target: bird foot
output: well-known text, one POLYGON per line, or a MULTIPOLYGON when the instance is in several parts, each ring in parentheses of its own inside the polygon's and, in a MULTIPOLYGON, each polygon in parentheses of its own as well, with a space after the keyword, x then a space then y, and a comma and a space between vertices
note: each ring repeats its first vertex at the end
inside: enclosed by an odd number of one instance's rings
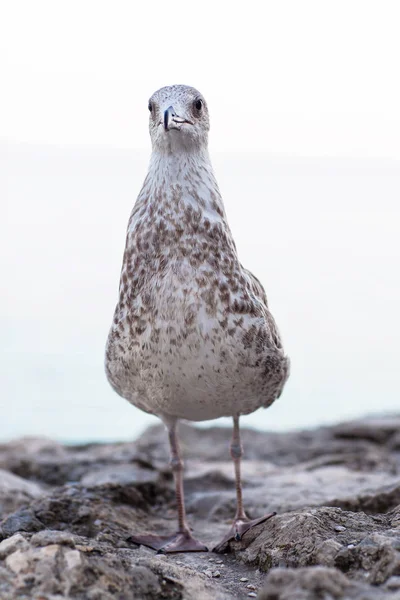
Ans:
POLYGON ((219 553, 225 551, 230 540, 240 541, 245 533, 249 530, 276 515, 276 512, 272 512, 267 514, 260 518, 252 520, 247 518, 237 519, 234 522, 232 526, 227 534, 219 544, 213 548, 213 552, 219 553))
POLYGON ((192 536, 189 532, 178 532, 175 534, 170 536, 146 535, 130 536, 127 540, 133 543, 146 546, 158 551, 157 554, 161 554, 183 552, 208 552, 208 548, 203 544, 194 538, 192 536))

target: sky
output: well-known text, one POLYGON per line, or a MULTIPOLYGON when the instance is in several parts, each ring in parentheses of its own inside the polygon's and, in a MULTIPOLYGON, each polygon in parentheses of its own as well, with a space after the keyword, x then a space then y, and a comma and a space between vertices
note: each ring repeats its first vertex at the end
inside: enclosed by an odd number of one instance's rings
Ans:
POLYGON ((0 134, 5 139, 44 144, 96 145, 148 149, 146 113, 148 97, 161 86, 182 82, 196 87, 207 97, 214 125, 211 138, 212 148, 217 151, 242 150, 314 156, 356 156, 400 158, 400 80, 398 76, 400 4, 395 0, 280 0, 242 3, 202 1, 200 5, 176 0, 172 3, 88 0, 40 0, 32 1, 10 0, 0 4, 0 70, 3 92, 0 99, 0 134))
POLYGON ((147 105, 149 96, 162 85, 185 83, 196 86, 206 97, 211 113, 210 143, 212 159, 242 263, 262 280, 292 363, 292 374, 282 398, 269 409, 243 418, 245 424, 270 429, 315 426, 371 413, 398 411, 400 375, 398 365, 400 285, 398 224, 400 220, 400 92, 398 72, 400 41, 397 30, 400 12, 397 2, 324 1, 196 4, 151 2, 139 8, 136 2, 21 2, 17 0, 0 5, 0 78, 4 92, 0 96, 0 192, 3 216, 0 222, 0 264, 3 286, 0 298, 0 439, 42 434, 64 440, 131 439, 153 420, 113 393, 105 378, 103 368, 104 346, 116 301, 127 220, 146 173, 150 149, 147 105))

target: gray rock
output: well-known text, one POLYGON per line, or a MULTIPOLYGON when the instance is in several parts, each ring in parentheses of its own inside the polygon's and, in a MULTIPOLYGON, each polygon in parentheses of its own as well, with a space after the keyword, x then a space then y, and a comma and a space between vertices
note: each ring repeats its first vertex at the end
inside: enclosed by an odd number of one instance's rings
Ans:
POLYGON ((75 536, 74 536, 67 532, 50 530, 45 529, 33 535, 30 541, 35 546, 45 546, 54 544, 65 545, 73 547, 75 546, 75 536))
POLYGON ((378 592, 364 585, 352 582, 346 576, 336 569, 317 566, 312 568, 288 569, 276 568, 271 570, 267 577, 264 585, 258 596, 259 600, 333 600, 347 600, 351 599, 364 600, 376 600, 388 597, 384 592, 378 592))
POLYGON ((17 550, 27 548, 29 544, 26 540, 20 533, 17 533, 12 536, 0 542, 0 560, 4 559, 10 554, 11 554, 17 550))
POLYGON ((92 487, 107 484, 119 484, 123 485, 136 482, 155 482, 159 476, 157 471, 149 469, 141 468, 133 464, 122 464, 120 465, 107 466, 102 468, 97 468, 89 472, 82 477, 81 482, 82 486, 92 487))
MULTIPOLYGON (((224 600, 245 599, 259 590, 259 598, 266 600, 332 600, 336 598, 363 600, 400 600, 400 436, 400 418, 368 419, 310 431, 286 433, 243 432, 245 503, 252 517, 277 509, 279 515, 246 533, 241 540, 227 543, 225 556, 197 554, 158 556, 151 550, 128 542, 131 533, 143 531, 166 533, 175 530, 175 503, 172 478, 168 468, 168 449, 163 427, 152 427, 133 444, 94 444, 68 447, 45 439, 26 439, 0 445, 0 464, 10 492, 0 525, 0 596, 1 600, 28 599, 65 600, 73 597, 92 600, 133 600, 144 598, 224 600)), ((189 520, 196 536, 211 547, 225 534, 235 511, 233 467, 229 455, 230 429, 199 429, 183 425, 182 438, 186 462, 185 484, 189 520)))
POLYGON ((0 467, 25 479, 50 485, 60 485, 70 482, 78 482, 86 475, 100 469, 119 465, 123 462, 135 462, 138 469, 142 467, 146 469, 151 468, 151 464, 147 462, 146 457, 140 456, 135 446, 129 443, 115 444, 92 444, 77 446, 64 446, 57 442, 44 438, 22 438, 6 444, 0 444, 0 467))
POLYGON ((400 576, 393 576, 389 578, 385 584, 385 589, 390 590, 400 590, 400 576))
POLYGON ((44 528, 42 523, 37 519, 31 508, 27 508, 25 509, 21 509, 10 515, 0 523, 0 539, 6 538, 17 532, 23 531, 26 532, 33 532, 38 531, 44 528))
POLYGON ((44 493, 43 487, 34 482, 25 479, 3 469, 0 469, 0 520, 8 514, 15 511, 19 508, 27 505, 32 499, 37 498, 44 493))

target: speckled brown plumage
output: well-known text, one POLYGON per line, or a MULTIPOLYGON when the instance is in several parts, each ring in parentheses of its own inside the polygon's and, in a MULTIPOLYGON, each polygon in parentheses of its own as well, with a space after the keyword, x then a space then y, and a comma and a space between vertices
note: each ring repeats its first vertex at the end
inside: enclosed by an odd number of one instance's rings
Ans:
MULTIPOLYGON (((259 281, 240 264, 207 152, 208 115, 196 122, 199 132, 195 140, 180 144, 183 132, 178 130, 165 132, 160 124, 153 129, 157 114, 150 117, 150 127, 153 139, 153 153, 148 174, 129 220, 120 284, 120 294, 107 344, 106 371, 110 383, 119 394, 143 410, 151 413, 193 420, 205 420, 223 416, 247 414, 262 406, 269 406, 280 394, 288 375, 288 360, 284 354, 278 331, 268 307, 265 293, 259 281), (168 136, 178 138, 166 145, 164 139, 168 136)), ((182 86, 174 86, 157 92, 152 99, 153 106, 162 106, 163 98, 175 105, 183 102, 186 115, 192 98, 201 96, 196 90, 182 86)))

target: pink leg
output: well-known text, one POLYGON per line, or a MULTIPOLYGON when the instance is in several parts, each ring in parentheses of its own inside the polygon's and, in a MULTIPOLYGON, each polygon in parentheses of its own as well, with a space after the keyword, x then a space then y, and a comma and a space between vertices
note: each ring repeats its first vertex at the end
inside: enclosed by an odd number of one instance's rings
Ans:
POLYGON ((229 541, 233 539, 240 540, 245 533, 250 529, 274 516, 277 513, 269 513, 260 518, 252 520, 248 518, 244 510, 242 493, 241 472, 241 458, 243 454, 243 449, 240 438, 239 417, 235 416, 233 419, 233 432, 230 450, 234 464, 236 488, 237 506, 233 524, 226 536, 223 539, 213 550, 215 552, 222 552, 226 550, 229 541))
POLYGON ((171 454, 170 465, 172 469, 174 476, 178 516, 178 529, 176 533, 169 536, 146 535, 130 536, 129 541, 150 547, 156 550, 160 553, 187 552, 208 552, 207 547, 193 537, 187 524, 184 500, 183 481, 183 462, 181 457, 177 433, 177 420, 167 423, 171 454))

